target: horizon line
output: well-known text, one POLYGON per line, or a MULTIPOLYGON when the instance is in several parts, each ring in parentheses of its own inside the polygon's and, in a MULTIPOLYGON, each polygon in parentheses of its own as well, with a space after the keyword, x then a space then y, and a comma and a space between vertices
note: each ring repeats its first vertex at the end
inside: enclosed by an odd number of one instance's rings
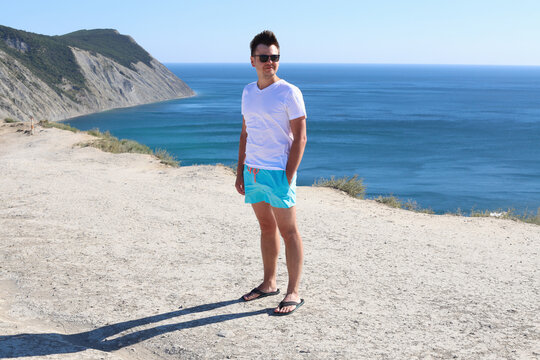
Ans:
MULTIPOLYGON (((452 63, 377 63, 367 62, 363 63, 359 62, 285 62, 285 64, 306 65, 383 65, 416 66, 475 66, 498 67, 540 67, 540 64, 486 64, 452 63)), ((220 64, 243 65, 250 65, 249 62, 230 62, 192 61, 160 61, 161 63, 166 64, 220 64)))

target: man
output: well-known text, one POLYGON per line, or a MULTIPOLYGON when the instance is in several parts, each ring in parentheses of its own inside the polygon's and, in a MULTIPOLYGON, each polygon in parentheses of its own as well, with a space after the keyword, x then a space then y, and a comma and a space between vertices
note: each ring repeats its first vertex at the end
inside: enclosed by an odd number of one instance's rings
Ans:
POLYGON ((296 173, 302 158, 307 140, 306 133, 306 113, 302 94, 298 88, 277 77, 279 62, 279 44, 274 34, 270 31, 263 31, 251 40, 251 63, 257 73, 258 81, 248 84, 244 89, 242 96, 242 106, 243 124, 240 139, 236 186, 237 191, 245 197, 245 202, 251 204, 259 223, 261 231, 261 248, 264 272, 263 282, 243 297, 244 302, 279 294, 276 281, 277 262, 280 245, 280 233, 284 240, 289 281, 286 294, 283 300, 274 311, 274 315, 289 315, 305 303, 299 296, 299 286, 303 261, 303 247, 296 221, 296 173))

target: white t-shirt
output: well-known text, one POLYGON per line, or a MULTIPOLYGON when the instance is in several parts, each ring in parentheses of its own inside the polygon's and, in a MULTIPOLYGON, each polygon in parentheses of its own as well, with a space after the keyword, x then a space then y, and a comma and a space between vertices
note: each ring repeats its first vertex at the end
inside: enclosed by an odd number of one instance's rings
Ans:
POLYGON ((246 122, 247 134, 246 155, 245 162, 246 166, 268 170, 286 170, 290 148, 293 141, 293 136, 289 121, 307 115, 301 91, 295 86, 281 79, 263 89, 259 89, 256 82, 250 83, 244 88, 242 96, 242 114, 246 122))

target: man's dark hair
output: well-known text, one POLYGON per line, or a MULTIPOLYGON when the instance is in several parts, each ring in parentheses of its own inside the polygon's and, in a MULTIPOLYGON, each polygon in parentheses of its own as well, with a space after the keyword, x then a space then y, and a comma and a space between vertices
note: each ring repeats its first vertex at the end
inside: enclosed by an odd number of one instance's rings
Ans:
POLYGON ((279 51, 279 44, 275 35, 272 31, 268 30, 265 30, 254 37, 250 44, 251 52, 251 56, 255 55, 255 51, 258 45, 261 44, 268 46, 275 45, 278 49, 279 51))

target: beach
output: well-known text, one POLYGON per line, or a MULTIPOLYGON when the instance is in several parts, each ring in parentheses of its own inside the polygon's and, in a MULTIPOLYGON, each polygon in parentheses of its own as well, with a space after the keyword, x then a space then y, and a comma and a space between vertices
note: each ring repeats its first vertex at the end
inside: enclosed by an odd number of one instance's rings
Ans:
MULTIPOLYGON (((207 359, 540 359, 540 226, 508 220, 424 214, 391 208, 371 200, 358 200, 332 189, 303 186, 298 188, 298 223, 304 240, 305 262, 300 292, 306 303, 292 315, 283 317, 268 316, 283 297, 279 295, 250 302, 241 302, 239 298, 262 281, 258 225, 252 210, 234 188, 235 175, 226 166, 167 167, 150 155, 109 153, 77 144, 93 139, 89 134, 37 127, 34 136, 25 133, 29 124, 0 124, 0 358, 31 357, 46 359, 207 359)), ((283 245, 279 260, 278 287, 283 291, 288 287, 283 245)))

